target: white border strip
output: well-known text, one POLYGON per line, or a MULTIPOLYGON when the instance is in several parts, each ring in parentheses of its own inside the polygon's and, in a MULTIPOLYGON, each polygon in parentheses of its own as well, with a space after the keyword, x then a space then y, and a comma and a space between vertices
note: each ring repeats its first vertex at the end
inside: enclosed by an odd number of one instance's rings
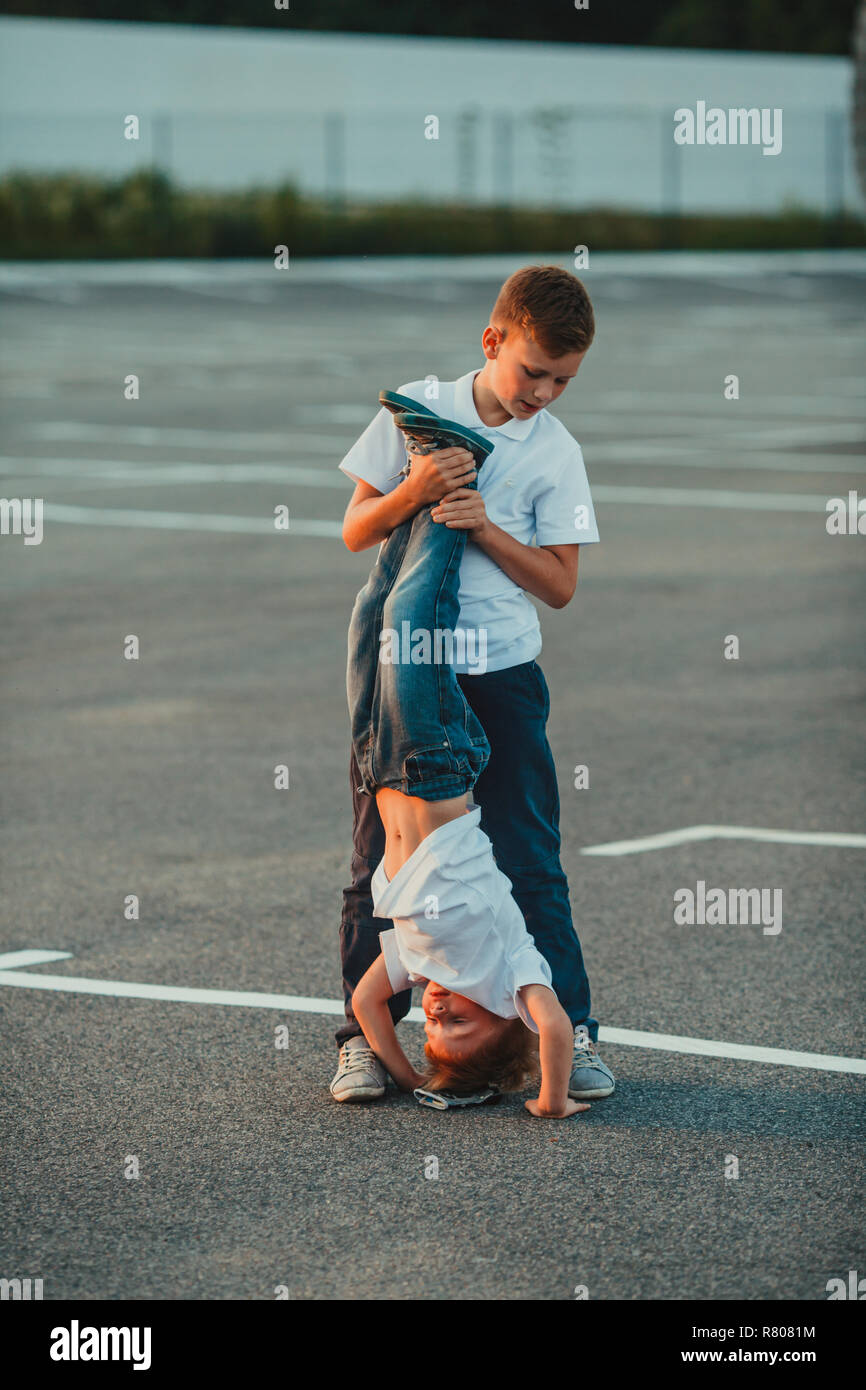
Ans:
MULTIPOLYGON (((157 985, 81 977, 41 975, 12 970, 0 970, 0 985, 120 998, 131 998, 199 1004, 220 1005, 342 1016, 344 1008, 342 1001, 300 996, 157 985)), ((809 1053, 622 1029, 600 1027, 599 1042, 673 1052, 852 1074, 866 1074, 866 1060, 814 1053, 809 1053)), ((70 953, 33 952, 21 951, 10 958, 27 957, 30 964, 34 955, 56 958, 70 953)), ((411 1022, 423 1022, 423 1011, 415 1006, 407 1016, 411 1022)), ((0 963, 9 962, 10 956, 0 957, 0 963)))
POLYGON ((713 839, 747 840, 787 844, 816 845, 846 848, 866 848, 866 834, 827 832, 798 832, 750 827, 721 825, 696 825, 637 839, 606 843, 582 848, 580 854, 595 856, 620 856, 651 851, 683 844, 713 839))

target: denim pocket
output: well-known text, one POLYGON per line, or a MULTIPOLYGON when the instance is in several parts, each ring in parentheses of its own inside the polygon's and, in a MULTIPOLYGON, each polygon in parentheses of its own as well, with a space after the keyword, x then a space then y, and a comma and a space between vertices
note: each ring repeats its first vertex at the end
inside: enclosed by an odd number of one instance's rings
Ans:
POLYGON ((403 764, 403 773, 410 783, 418 784, 435 781, 444 778, 462 775, 469 770, 461 768, 458 759, 454 757, 447 743, 443 743, 430 747, 417 749, 405 757, 403 764))
MULTIPOLYGON (((473 744, 458 756, 447 745, 417 750, 404 759, 403 772, 410 786, 444 784, 451 780, 475 782, 487 764, 490 754, 489 744, 485 738, 482 744, 473 744)), ((458 795, 460 790, 455 790, 449 795, 458 795)))

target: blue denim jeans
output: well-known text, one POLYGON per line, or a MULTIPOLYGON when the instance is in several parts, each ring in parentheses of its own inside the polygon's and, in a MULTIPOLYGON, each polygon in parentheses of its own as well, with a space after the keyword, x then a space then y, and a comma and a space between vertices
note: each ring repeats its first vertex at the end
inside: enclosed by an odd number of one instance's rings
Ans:
POLYGON ((349 627, 347 686, 353 750, 361 787, 368 796, 385 787, 428 800, 446 800, 472 789, 488 760, 490 750, 485 732, 456 680, 449 644, 459 615, 459 572, 468 532, 432 521, 431 506, 427 506, 397 527, 385 541, 367 583, 357 596, 349 627), (427 640, 426 660, 423 640, 413 642, 413 633, 427 640), (395 635, 390 644, 380 641, 388 633, 395 635))

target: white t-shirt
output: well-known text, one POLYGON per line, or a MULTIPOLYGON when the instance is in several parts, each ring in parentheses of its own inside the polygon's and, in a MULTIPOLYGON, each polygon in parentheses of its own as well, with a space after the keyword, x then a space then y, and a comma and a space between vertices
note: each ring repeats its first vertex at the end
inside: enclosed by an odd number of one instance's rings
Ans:
POLYGON ((502 1018, 520 1017, 532 1031, 539 1032, 519 992, 523 986, 536 983, 551 987, 551 970, 526 928, 525 920, 511 894, 511 883, 495 864, 490 840, 480 827, 481 808, 477 807, 436 829, 421 842, 390 882, 380 861, 371 879, 374 916, 392 918, 394 928, 379 934, 389 980, 395 993, 411 987, 418 979, 429 980, 470 999, 502 1018))
MULTIPOLYGON (((451 383, 439 383, 439 398, 427 400, 424 380, 402 384, 397 390, 445 418, 464 424, 496 444, 493 452, 478 470, 477 485, 490 520, 524 544, 551 545, 596 543, 599 536, 581 448, 561 422, 544 409, 524 421, 513 417, 495 428, 482 423, 474 403, 472 384, 479 368, 451 383)), ((537 610, 527 595, 470 537, 461 563, 457 628, 479 635, 466 641, 466 661, 453 661, 454 672, 469 674, 504 669, 536 658, 541 649, 541 634, 537 610)), ((384 495, 399 485, 408 454, 390 411, 382 407, 338 466, 356 482, 362 479, 384 495)))

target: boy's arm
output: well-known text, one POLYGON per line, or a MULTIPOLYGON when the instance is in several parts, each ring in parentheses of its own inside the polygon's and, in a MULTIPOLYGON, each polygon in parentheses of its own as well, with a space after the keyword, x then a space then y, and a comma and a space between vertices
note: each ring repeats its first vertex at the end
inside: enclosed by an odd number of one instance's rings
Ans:
POLYGON ((467 450, 455 448, 442 450, 426 455, 413 455, 411 470, 408 476, 390 492, 384 494, 363 479, 358 482, 345 512, 342 535, 347 548, 354 552, 361 551, 381 542, 401 523, 414 515, 424 506, 443 497, 448 492, 476 475, 473 457, 467 450))
POLYGON ((352 1008, 368 1043, 400 1089, 406 1091, 421 1085, 425 1078, 412 1067, 399 1044, 387 1001, 395 994, 387 973, 384 956, 380 954, 359 982, 352 994, 352 1008))
POLYGON ((577 582, 579 544, 565 544, 541 547, 525 545, 494 524, 489 522, 490 531, 481 533, 480 546, 515 583, 555 609, 564 608, 574 595, 577 582))
POLYGON ((487 518, 483 500, 478 492, 462 486, 444 498, 431 514, 434 520, 454 529, 470 530, 472 540, 518 585, 555 609, 564 608, 573 596, 577 581, 579 543, 544 546, 531 546, 523 544, 487 518))
POLYGON ((525 1103, 528 1110, 536 1117, 563 1118, 590 1108, 588 1104, 579 1104, 567 1095, 571 1068, 574 1032, 568 1017, 551 989, 541 983, 524 986, 521 992, 529 1013, 539 1030, 539 1047, 541 1067, 541 1083, 538 1097, 525 1103))

